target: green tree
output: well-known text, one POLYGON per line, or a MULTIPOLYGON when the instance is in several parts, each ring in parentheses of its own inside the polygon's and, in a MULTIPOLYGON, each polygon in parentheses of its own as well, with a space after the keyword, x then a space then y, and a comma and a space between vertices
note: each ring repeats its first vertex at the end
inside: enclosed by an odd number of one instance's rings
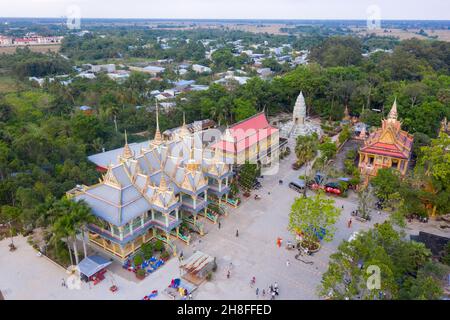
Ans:
POLYGON ((307 242, 316 242, 319 240, 316 234, 325 229, 325 232, 323 240, 328 242, 332 240, 336 229, 334 226, 340 214, 340 209, 336 208, 334 200, 326 198, 322 192, 318 192, 314 197, 302 197, 296 198, 291 208, 289 219, 288 229, 295 234, 303 234, 307 242))
POLYGON ((398 191, 400 186, 400 178, 397 171, 393 169, 387 168, 382 168, 377 171, 377 175, 371 181, 371 183, 374 188, 375 193, 378 198, 384 201, 388 201, 392 195, 398 191))
POLYGON ((252 102, 248 100, 245 100, 241 98, 238 98, 234 100, 234 105, 233 112, 235 121, 238 122, 242 120, 244 120, 256 114, 257 112, 252 102))
POLYGON ((247 192, 251 190, 255 182, 258 175, 258 172, 257 165, 253 163, 249 163, 247 160, 246 163, 242 165, 239 174, 239 183, 242 188, 247 192))
POLYGON ((307 162, 313 160, 317 153, 318 137, 316 133, 311 134, 313 135, 298 136, 296 140, 295 155, 296 153, 298 165, 301 166, 307 162))
POLYGON ((361 232, 351 241, 343 241, 339 246, 337 252, 331 255, 328 269, 323 275, 319 291, 321 296, 339 300, 343 299, 358 300, 412 299, 435 299, 443 293, 438 279, 441 277, 441 273, 430 269, 428 264, 432 263, 430 251, 421 243, 405 240, 403 233, 395 230, 389 222, 377 225, 368 231, 361 232), (368 283, 374 284, 372 268, 379 268, 380 274, 380 287, 369 288, 368 283))

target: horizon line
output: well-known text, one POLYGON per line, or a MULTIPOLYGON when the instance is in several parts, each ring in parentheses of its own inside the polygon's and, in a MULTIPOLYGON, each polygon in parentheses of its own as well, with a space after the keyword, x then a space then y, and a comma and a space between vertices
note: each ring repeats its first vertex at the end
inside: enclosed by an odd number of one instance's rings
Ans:
MULTIPOLYGON (((254 20, 263 21, 367 21, 367 19, 355 18, 301 18, 297 19, 287 18, 144 18, 122 17, 86 17, 80 19, 83 20, 149 20, 153 20, 157 21, 161 20, 178 21, 250 21, 254 20)), ((36 17, 28 16, 10 16, 8 17, 0 17, 0 19, 67 19, 67 16, 52 17, 34 16, 36 17)), ((403 19, 397 18, 395 19, 380 19, 380 21, 431 21, 450 22, 450 19, 429 19, 411 18, 403 19)))

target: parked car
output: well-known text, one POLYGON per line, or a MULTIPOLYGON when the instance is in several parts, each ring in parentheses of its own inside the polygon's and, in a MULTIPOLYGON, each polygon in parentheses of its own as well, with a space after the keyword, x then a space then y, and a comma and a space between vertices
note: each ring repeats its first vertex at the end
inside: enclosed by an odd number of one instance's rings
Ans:
POLYGON ((303 193, 306 185, 305 186, 305 181, 300 179, 298 179, 289 183, 289 187, 294 190, 300 193, 303 193))

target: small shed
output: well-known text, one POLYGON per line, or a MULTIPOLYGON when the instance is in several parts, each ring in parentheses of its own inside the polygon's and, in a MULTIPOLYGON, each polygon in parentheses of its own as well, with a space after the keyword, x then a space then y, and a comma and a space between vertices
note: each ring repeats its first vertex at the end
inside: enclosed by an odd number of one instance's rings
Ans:
POLYGON ((211 256, 200 251, 197 251, 187 259, 180 264, 180 268, 184 271, 182 278, 188 281, 197 285, 201 284, 206 278, 209 273, 214 269, 215 259, 211 256))
POLYGON ((87 257, 81 261, 78 265, 78 269, 81 275, 83 275, 88 279, 94 275, 101 272, 102 271, 112 263, 111 261, 100 256, 96 255, 92 256, 87 257))

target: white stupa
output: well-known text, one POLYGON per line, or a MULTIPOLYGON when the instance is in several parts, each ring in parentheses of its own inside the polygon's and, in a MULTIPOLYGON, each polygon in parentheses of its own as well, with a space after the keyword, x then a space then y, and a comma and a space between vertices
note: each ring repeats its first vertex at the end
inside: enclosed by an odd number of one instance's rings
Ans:
POLYGON ((302 125, 305 123, 306 115, 306 106, 303 94, 301 91, 295 103, 293 113, 293 119, 294 125, 302 125))
POLYGON ((280 132, 282 137, 289 138, 295 138, 301 135, 310 135, 315 132, 320 136, 322 135, 322 131, 319 125, 310 121, 307 117, 306 106, 305 100, 302 92, 300 92, 299 96, 298 96, 294 106, 293 115, 292 121, 287 122, 281 127, 280 132))

